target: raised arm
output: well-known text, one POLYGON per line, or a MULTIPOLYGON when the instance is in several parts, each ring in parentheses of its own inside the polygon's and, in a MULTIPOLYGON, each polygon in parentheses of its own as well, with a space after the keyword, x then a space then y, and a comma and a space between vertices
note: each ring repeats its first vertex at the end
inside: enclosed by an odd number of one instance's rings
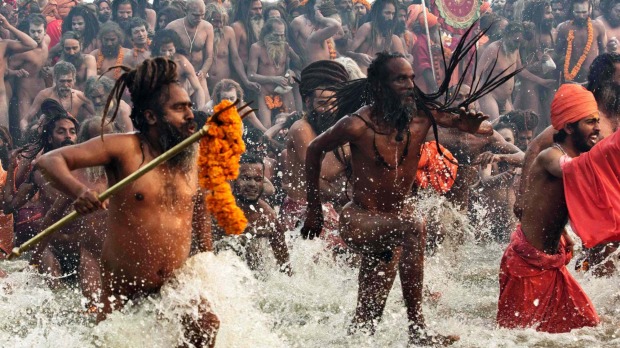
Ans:
POLYGON ((493 134, 493 129, 491 123, 487 121, 488 117, 479 112, 472 110, 468 111, 461 107, 458 114, 442 112, 433 112, 433 115, 438 125, 448 128, 456 128, 461 131, 474 134, 491 135, 493 134))
POLYGON ((325 41, 332 37, 340 31, 342 30, 341 24, 338 20, 331 18, 326 18, 321 14, 320 10, 316 9, 315 12, 315 17, 318 24, 324 26, 324 28, 314 31, 308 38, 308 42, 316 44, 321 44, 325 41))
POLYGON ((496 162, 505 162, 511 165, 516 166, 522 167, 525 155, 517 146, 506 141, 498 132, 494 131, 493 134, 490 145, 490 150, 494 153, 496 158, 496 162))
POLYGON ((37 47, 37 43, 26 33, 20 31, 11 25, 8 21, 4 16, 0 15, 0 26, 10 32, 15 36, 17 40, 6 40, 7 47, 7 51, 5 52, 5 56, 8 56, 9 54, 13 54, 25 52, 35 49, 37 47))

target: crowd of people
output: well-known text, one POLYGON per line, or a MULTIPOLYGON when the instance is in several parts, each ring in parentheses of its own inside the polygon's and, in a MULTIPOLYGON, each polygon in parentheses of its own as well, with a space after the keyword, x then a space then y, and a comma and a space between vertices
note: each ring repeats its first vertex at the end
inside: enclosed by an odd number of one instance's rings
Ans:
MULTIPOLYGON (((433 11, 408 0, 285 0, 270 3, 257 0, 96 0, 92 3, 70 0, 17 1, 0 4, 0 177, 0 249, 6 254, 74 209, 83 216, 43 241, 27 257, 32 268, 47 275, 50 287, 78 285, 99 322, 130 299, 155 293, 193 253, 235 249, 253 271, 265 267, 261 240, 267 240, 280 271, 293 276, 286 231, 324 240, 333 257, 347 256, 351 265, 360 267, 358 303, 350 330, 374 332, 397 274, 401 281, 411 344, 451 345, 458 337, 427 332, 422 312, 424 255, 454 230, 441 217, 425 224, 416 213, 416 197, 422 190, 443 196, 473 224, 489 226, 490 234, 476 236, 479 241, 508 243, 501 266, 497 324, 510 328, 534 327, 545 332, 563 332, 600 322, 593 305, 566 269, 574 244, 565 228, 570 216, 562 178, 566 164, 616 132, 620 110, 620 0, 499 0, 480 3, 480 18, 469 30, 453 33, 433 11), (254 109, 243 121, 246 152, 241 158, 238 178, 231 184, 236 202, 250 223, 244 236, 226 236, 209 214, 196 170, 196 146, 192 146, 104 202, 97 195, 195 132, 224 100, 251 104, 254 109), (471 213, 482 206, 487 216, 471 213)), ((184 318, 186 344, 213 346, 220 322, 206 299, 199 299, 195 315, 184 318)), ((601 276, 615 272, 611 255, 617 247, 610 239, 589 248, 578 263, 579 269, 601 276)))

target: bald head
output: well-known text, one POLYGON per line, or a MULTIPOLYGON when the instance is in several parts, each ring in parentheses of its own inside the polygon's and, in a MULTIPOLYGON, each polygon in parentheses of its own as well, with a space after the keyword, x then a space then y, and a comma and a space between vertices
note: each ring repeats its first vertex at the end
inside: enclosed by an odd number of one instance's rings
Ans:
POLYGON ((205 3, 201 0, 187 0, 187 12, 186 17, 189 25, 194 28, 198 26, 204 19, 206 11, 205 10, 205 3))

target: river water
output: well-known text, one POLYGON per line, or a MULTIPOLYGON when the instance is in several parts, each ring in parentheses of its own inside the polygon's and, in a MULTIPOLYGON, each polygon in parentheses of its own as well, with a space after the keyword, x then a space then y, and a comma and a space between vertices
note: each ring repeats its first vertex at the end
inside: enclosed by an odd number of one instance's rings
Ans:
MULTIPOLYGON (((204 253, 192 257, 177 274, 176 280, 163 288, 160 295, 131 304, 121 312, 116 312, 100 325, 95 325, 93 316, 83 313, 79 292, 65 289, 53 291, 46 287, 43 277, 27 270, 25 261, 3 262, 0 266, 11 274, 0 282, 0 342, 7 347, 175 347, 182 334, 177 318, 191 310, 190 302, 201 297, 208 298, 221 321, 221 327, 217 340, 217 347, 407 347, 407 325, 405 309, 398 279, 390 295, 385 312, 374 336, 361 334, 347 335, 347 328, 355 307, 357 291, 357 270, 327 254, 321 241, 304 241, 293 232, 288 235, 294 276, 289 277, 275 270, 273 259, 268 257, 266 269, 257 274, 250 271, 239 257, 230 250, 219 254, 204 253)), ((498 271, 504 245, 493 242, 477 243, 473 232, 485 227, 464 226, 458 238, 449 238, 434 256, 427 258, 425 269, 425 286, 432 292, 441 292, 439 300, 425 299, 424 306, 427 325, 438 333, 461 335, 461 339, 454 347, 620 347, 620 294, 617 276, 600 279, 587 274, 573 273, 593 302, 603 323, 595 328, 584 328, 565 334, 546 334, 531 330, 508 330, 496 328, 495 319, 498 294, 498 271)))

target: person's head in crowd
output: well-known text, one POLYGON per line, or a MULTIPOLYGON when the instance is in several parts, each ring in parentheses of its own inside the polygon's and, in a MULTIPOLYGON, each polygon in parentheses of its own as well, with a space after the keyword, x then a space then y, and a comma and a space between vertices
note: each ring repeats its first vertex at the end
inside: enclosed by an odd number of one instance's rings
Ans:
POLYGON ((26 158, 33 159, 42 151, 45 153, 61 147, 75 144, 77 140, 77 134, 79 130, 79 124, 75 118, 68 114, 59 102, 48 98, 43 101, 41 105, 40 112, 41 117, 39 122, 38 131, 33 133, 26 145, 20 149, 21 155, 26 158))
POLYGON ((129 22, 132 17, 137 16, 137 3, 132 0, 113 0, 112 5, 112 20, 116 23, 126 32, 128 28, 129 22))
MULTIPOLYGON (((335 0, 334 2, 337 8, 341 20, 344 25, 350 25, 354 24, 356 19, 356 15, 354 11, 354 6, 352 0, 335 0)), ((322 0, 321 4, 324 2, 322 0)))
POLYGON ((15 26, 18 24, 19 18, 18 14, 13 5, 11 4, 5 3, 3 2, 0 6, 0 14, 4 16, 11 25, 15 26))
POLYGON ((97 0, 94 2, 97 7, 97 17, 100 23, 103 24, 111 20, 112 11, 111 4, 111 0, 97 0))
POLYGON ((352 58, 346 57, 339 57, 334 60, 344 66, 349 76, 349 80, 353 80, 358 79, 365 78, 366 76, 361 70, 358 65, 352 58))
POLYGON ((61 61, 54 65, 53 70, 54 83, 55 85, 57 95, 61 98, 65 98, 69 97, 72 92, 74 86, 76 74, 76 69, 73 64, 65 61, 61 61))
POLYGON ((18 11, 18 22, 25 20, 29 15, 34 14, 41 14, 41 7, 40 7, 38 2, 34 1, 18 1, 19 10, 18 11))
POLYGON ((620 26, 620 0, 602 0, 600 3, 600 8, 602 15, 611 27, 616 27, 620 26))
POLYGON ((368 1, 364 0, 354 0, 353 3, 354 12, 355 12, 357 18, 361 18, 367 15, 371 8, 371 6, 368 1))
POLYGON ((67 16, 63 21, 62 28, 62 32, 65 33, 69 31, 78 32, 81 36, 84 47, 90 46, 97 37, 99 30, 99 21, 94 13, 84 5, 79 5, 72 8, 67 16))
POLYGON ((47 22, 44 16, 40 14, 31 14, 23 20, 19 25, 17 29, 28 34, 37 44, 37 45, 41 45, 44 39, 46 34, 47 22))
POLYGON ((150 28, 146 20, 139 17, 133 17, 129 22, 127 36, 130 37, 134 45, 140 47, 144 47, 148 46, 148 40, 149 42, 148 33, 150 28))
POLYGON ((62 36, 59 43, 60 47, 62 48, 61 59, 66 62, 70 63, 77 69, 81 67, 84 61, 84 57, 82 54, 82 39, 80 34, 76 32, 70 31, 66 31, 62 36))
POLYGON ((161 29, 155 33, 155 35, 151 44, 151 52, 153 56, 158 57, 164 57, 170 59, 174 59, 174 57, 177 52, 181 53, 177 49, 181 47, 180 38, 177 33, 173 30, 169 29, 161 29))
POLYGON ((236 81, 229 79, 223 79, 215 85, 212 95, 212 98, 215 106, 224 100, 228 100, 233 103, 238 100, 243 101, 244 95, 243 89, 241 87, 236 81))
POLYGON ((321 60, 310 64, 301 72, 301 79, 299 83, 300 94, 302 98, 307 121, 316 133, 320 134, 337 122, 336 115, 334 95, 334 88, 340 84, 347 82, 349 79, 349 74, 343 65, 334 61, 321 60))
POLYGON ((285 10, 278 4, 274 4, 265 7, 262 12, 263 16, 263 20, 266 22, 268 20, 272 18, 278 18, 282 19, 287 22, 288 22, 288 17, 286 14, 285 10))
POLYGON ((0 125, 0 162, 2 165, 2 169, 7 170, 9 165, 9 159, 10 153, 13 148, 13 141, 9 131, 6 127, 0 125))
POLYGON ((503 16, 504 17, 510 21, 514 21, 515 19, 514 15, 515 13, 515 2, 510 0, 508 1, 507 1, 503 9, 501 12, 503 16))
POLYGON ((369 18, 372 23, 373 38, 378 36, 389 38, 394 32, 396 24, 396 11, 399 4, 394 0, 376 0, 372 5, 369 18))
POLYGON ((513 110, 500 117, 500 123, 504 123, 512 125, 515 138, 515 145, 523 151, 526 150, 534 136, 534 132, 539 123, 539 116, 534 112, 527 110, 513 110))
POLYGON ((84 93, 87 98, 91 101, 94 107, 97 116, 102 116, 108 96, 112 89, 115 83, 114 80, 106 76, 99 77, 90 77, 86 80, 84 93))
POLYGON ((233 185, 233 194, 237 200, 247 204, 256 204, 262 196, 264 184, 264 171, 265 167, 262 159, 258 154, 245 152, 241 157, 239 163, 239 174, 233 185))
POLYGON ((567 11, 568 7, 565 2, 564 0, 551 0, 550 2, 554 19, 554 26, 556 26, 563 22, 567 19, 567 11))
POLYGON ((599 109, 605 114, 613 118, 617 118, 620 114, 620 54, 616 53, 604 53, 595 58, 591 65, 588 77, 587 89, 592 92, 597 102, 599 109))
POLYGON ((98 37, 101 44, 101 53, 106 57, 117 57, 122 44, 125 40, 125 35, 122 29, 117 23, 113 22, 109 22, 101 26, 98 37))
POLYGON ((161 9, 168 7, 173 7, 178 9, 182 11, 183 15, 181 17, 185 16, 187 4, 184 0, 167 0, 161 1, 155 0, 154 3, 154 9, 155 9, 157 13, 159 13, 161 9))
POLYGON ((243 24, 250 44, 257 42, 265 22, 262 15, 262 2, 259 0, 239 0, 236 5, 232 22, 239 22, 243 24))
POLYGON ((492 6, 494 10, 494 11, 499 10, 503 10, 506 4, 506 0, 493 0, 492 2, 492 6))
POLYGON ((262 156, 267 156, 269 149, 268 145, 265 141, 264 134, 259 130, 253 127, 245 127, 244 129, 243 140, 246 146, 246 153, 251 153, 258 154, 262 156))
POLYGON ((209 3, 205 9, 205 19, 212 24, 214 33, 214 55, 217 54, 217 49, 219 44, 224 36, 224 28, 227 24, 227 15, 225 9, 217 3, 209 3))
POLYGON ((291 20, 303 14, 303 8, 300 4, 298 0, 291 0, 293 1, 288 1, 286 8, 286 12, 288 13, 288 16, 291 20))
POLYGON ((488 29, 486 33, 489 39, 489 42, 493 42, 498 40, 502 38, 502 32, 507 26, 509 22, 504 18, 496 14, 492 13, 487 13, 480 17, 480 29, 488 29))
POLYGON ((266 22, 261 31, 259 39, 266 49, 268 55, 273 61, 278 62, 287 54, 287 41, 286 24, 282 19, 272 18, 266 22))
POLYGON ((169 6, 164 8, 157 12, 157 16, 156 31, 165 29, 168 24, 173 21, 180 18, 184 17, 184 12, 176 7, 169 6))
POLYGON ((571 0, 569 8, 571 12, 569 18, 572 19, 574 24, 578 26, 585 26, 586 22, 590 16, 592 9, 591 4, 589 0, 571 0))
POLYGON ((186 15, 186 20, 190 27, 193 28, 197 27, 205 17, 205 3, 201 0, 187 0, 186 15))
POLYGON ((523 25, 519 22, 510 22, 503 31, 502 36, 502 42, 504 47, 507 52, 513 52, 517 51, 520 47, 524 39, 524 30, 523 25))
POLYGON ((497 131, 502 137, 505 141, 509 143, 514 145, 515 143, 514 126, 510 124, 502 122, 500 122, 493 127, 495 131, 497 131))
POLYGON ((102 118, 99 116, 94 116, 85 120, 80 126, 80 130, 77 137, 77 143, 82 143, 94 138, 103 134, 111 134, 116 132, 112 124, 107 122, 103 122, 102 118), (102 129, 102 123, 104 124, 102 129))
POLYGON ((592 93, 579 84, 562 84, 555 93, 551 106, 551 123, 553 128, 556 132, 553 135, 553 142, 562 144, 566 143, 571 145, 578 152, 587 152, 598 142, 600 135, 599 121, 600 122, 598 107, 595 99, 592 93))
POLYGON ((550 3, 546 0, 534 0, 536 1, 526 2, 524 10, 522 15, 523 22, 528 22, 533 23, 537 30, 543 32, 550 32, 553 28, 554 22, 554 18, 550 3))

